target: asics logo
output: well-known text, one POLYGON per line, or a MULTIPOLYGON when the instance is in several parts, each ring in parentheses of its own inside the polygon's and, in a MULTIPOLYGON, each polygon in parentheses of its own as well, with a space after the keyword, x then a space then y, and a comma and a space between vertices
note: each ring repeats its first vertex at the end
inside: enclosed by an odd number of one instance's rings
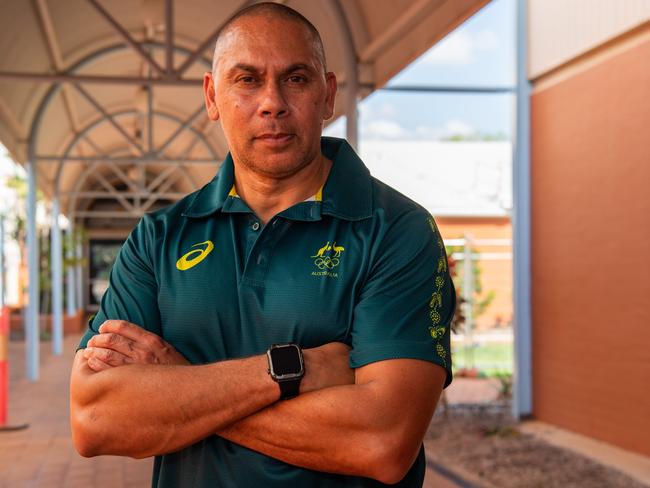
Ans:
POLYGON ((184 271, 193 267, 202 261, 214 249, 214 245, 212 241, 208 240, 203 242, 195 244, 191 247, 204 246, 206 247, 191 250, 178 259, 176 266, 178 270, 184 271))

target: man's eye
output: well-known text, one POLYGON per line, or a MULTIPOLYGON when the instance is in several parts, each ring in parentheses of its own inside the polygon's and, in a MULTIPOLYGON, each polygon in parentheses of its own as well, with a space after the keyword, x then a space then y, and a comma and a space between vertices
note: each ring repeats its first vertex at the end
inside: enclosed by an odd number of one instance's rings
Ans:
POLYGON ((255 82, 255 78, 252 76, 244 76, 239 78, 239 82, 246 84, 251 84, 255 82))
POLYGON ((306 78, 304 76, 298 75, 293 75, 288 78, 288 80, 292 83, 302 83, 306 82, 306 78))

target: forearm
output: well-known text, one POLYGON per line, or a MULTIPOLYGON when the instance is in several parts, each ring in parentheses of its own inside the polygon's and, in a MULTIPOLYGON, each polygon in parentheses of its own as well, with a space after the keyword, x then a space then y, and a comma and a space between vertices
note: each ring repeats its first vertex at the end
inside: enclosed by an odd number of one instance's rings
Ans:
POLYGON ((314 470, 374 478, 389 482, 395 478, 395 467, 410 466, 417 455, 417 449, 402 449, 398 439, 403 438, 408 425, 393 418, 388 412, 373 384, 333 387, 309 393, 288 401, 279 402, 216 433, 236 443, 291 464, 314 470))
POLYGON ((402 479, 415 460, 444 384, 446 373, 442 367, 426 361, 403 359, 394 359, 370 364, 355 370, 355 384, 327 388, 287 401, 277 403, 221 430, 218 434, 234 442, 290 464, 320 471, 368 477, 390 484, 402 479))
POLYGON ((175 451, 206 437, 214 432, 271 404, 279 398, 278 386, 266 375, 266 358, 262 356, 197 366, 130 365, 99 372, 91 371, 81 353, 77 353, 71 383, 71 421, 75 445, 83 455, 113 454, 143 457, 175 451))

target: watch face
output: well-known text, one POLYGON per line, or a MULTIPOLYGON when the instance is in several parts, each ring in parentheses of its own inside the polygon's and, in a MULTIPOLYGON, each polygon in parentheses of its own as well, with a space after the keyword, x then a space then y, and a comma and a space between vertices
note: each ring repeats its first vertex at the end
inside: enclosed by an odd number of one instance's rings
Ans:
POLYGON ((294 345, 287 345, 285 346, 275 347, 270 350, 271 360, 271 367, 273 375, 279 378, 283 377, 288 378, 294 377, 303 373, 303 366, 298 347, 294 345))

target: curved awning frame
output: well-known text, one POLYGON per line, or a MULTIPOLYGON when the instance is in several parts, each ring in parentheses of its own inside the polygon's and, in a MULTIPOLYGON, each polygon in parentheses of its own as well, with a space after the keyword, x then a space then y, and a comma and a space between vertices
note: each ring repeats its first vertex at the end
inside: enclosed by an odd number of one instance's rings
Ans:
MULTIPOLYGON (((200 107, 185 119, 154 109, 152 86, 197 86, 202 80, 183 78, 183 74, 198 61, 210 69, 212 62, 201 55, 214 43, 223 25, 219 26, 193 50, 174 44, 174 17, 173 0, 165 0, 165 43, 139 42, 96 0, 86 0, 109 24, 125 43, 102 47, 65 68, 45 0, 35 0, 41 25, 56 73, 28 73, 0 71, 0 79, 29 80, 53 83, 40 100, 30 127, 27 141, 28 203, 27 239, 29 278, 29 306, 26 314, 27 378, 33 380, 38 378, 39 353, 38 346, 38 250, 36 238, 36 195, 38 163, 55 162, 57 167, 52 190, 52 270, 53 292, 53 350, 55 354, 62 354, 62 313, 63 309, 62 270, 62 246, 59 226, 60 196, 68 197, 69 232, 73 231, 76 219, 92 217, 130 218, 142 216, 158 199, 179 196, 178 192, 170 191, 179 172, 192 181, 186 164, 213 164, 224 156, 193 124, 204 107, 200 107), (137 141, 116 119, 130 111, 109 111, 83 85, 92 83, 109 84, 130 84, 145 87, 147 92, 146 141, 137 141), (61 90, 75 134, 60 154, 39 154, 37 150, 43 117, 61 90), (78 72, 108 55, 123 49, 132 49, 148 67, 148 77, 87 75, 78 72), (92 130, 104 122, 110 124, 137 155, 117 155, 116 151, 105 153, 92 140, 92 130), (70 83, 76 92, 96 110, 98 117, 80 127, 74 119, 71 99, 62 88, 62 83, 70 83), (147 185, 135 186, 131 184, 119 165, 138 165, 144 174, 146 166, 153 164, 172 164, 147 185), (77 209, 79 198, 113 198, 119 205, 118 211, 106 213, 77 209), (61 181, 67 162, 85 162, 87 167, 76 181, 72 191, 61 192, 61 181), (153 132, 156 118, 166 117, 177 123, 177 129, 158 147, 154 147, 153 132), (194 135, 193 141, 179 156, 169 156, 164 153, 183 131, 194 135), (135 205, 97 169, 104 167, 110 171, 131 188, 135 205), (200 141, 207 150, 211 158, 191 159, 187 157, 200 141), (92 173, 104 191, 85 191, 83 187, 92 173), (92 155, 71 155, 82 140, 96 152, 92 155), (157 63, 151 53, 161 48, 165 53, 164 67, 157 63), (173 65, 176 52, 186 58, 176 69, 173 65)), ((347 49, 344 56, 346 77, 344 88, 347 137, 354 146, 357 140, 357 100, 359 89, 356 49, 350 27, 340 0, 326 0, 325 5, 336 22, 338 31, 347 49)), ((77 308, 70 300, 81 299, 79 272, 68 272, 68 312, 77 308), (69 292, 76 287, 77 293, 69 292)), ((244 8, 256 1, 246 0, 238 8, 244 8)))

